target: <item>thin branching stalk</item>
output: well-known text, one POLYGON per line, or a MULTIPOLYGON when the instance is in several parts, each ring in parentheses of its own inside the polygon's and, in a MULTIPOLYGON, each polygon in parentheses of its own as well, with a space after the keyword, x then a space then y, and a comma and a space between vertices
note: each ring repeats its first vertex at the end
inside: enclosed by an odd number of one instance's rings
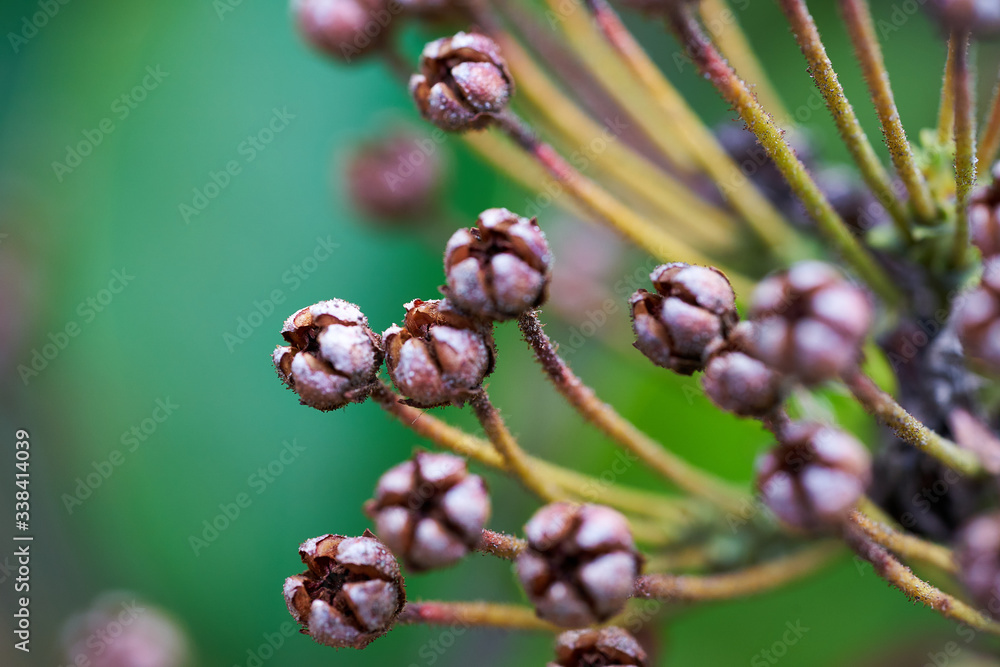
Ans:
POLYGON ((476 551, 492 555, 505 560, 514 560, 520 552, 524 550, 527 546, 527 542, 523 539, 489 530, 483 530, 482 536, 479 542, 476 546, 476 551))
POLYGON ((853 234, 815 182, 784 137, 782 131, 744 83, 721 56, 692 15, 687 3, 668 3, 671 24, 701 72, 719 91, 752 131, 816 223, 819 230, 860 276, 890 305, 899 305, 901 296, 890 278, 853 234))
POLYGON ((954 34, 948 41, 948 48, 941 90, 941 98, 938 115, 937 132, 938 143, 944 145, 952 141, 954 132, 954 83, 953 85, 955 56, 958 46, 954 34))
POLYGON ((713 37, 720 51, 731 63, 744 80, 753 85, 755 93, 763 105, 779 118, 787 118, 791 117, 761 63, 729 4, 726 0, 700 0, 699 7, 705 25, 719 28, 713 31, 713 37))
POLYGON ((898 531, 887 525, 873 519, 860 511, 856 510, 851 513, 849 518, 869 539, 907 560, 917 560, 934 566, 946 572, 953 573, 957 570, 951 550, 940 545, 929 542, 912 535, 898 531))
MULTIPOLYGON (((572 195, 591 209, 610 225, 653 256, 666 261, 683 261, 699 264, 714 264, 710 260, 681 240, 639 214, 594 182, 583 175, 548 144, 540 140, 524 121, 509 110, 495 116, 495 123, 513 140, 547 170, 550 175, 572 195)), ((751 289, 752 281, 738 273, 726 271, 736 288, 746 293, 751 289)))
POLYGON ((994 87, 989 110, 979 141, 979 146, 977 154, 977 174, 982 174, 984 170, 988 170, 992 165, 1000 148, 1000 78, 994 87))
MULTIPOLYGON (((931 221, 937 217, 936 208, 926 181, 915 159, 900 118, 867 0, 841 0, 841 7, 850 37, 859 61, 882 127, 887 147, 894 165, 909 194, 915 214, 922 220, 931 221)), ((894 200, 890 186, 887 180, 885 184, 887 195, 894 200)), ((876 195, 885 206, 886 201, 882 201, 883 191, 875 191, 876 195)), ((897 214, 889 209, 895 220, 897 214)))
POLYGON ((706 173, 729 203, 744 219, 757 236, 786 259, 795 258, 799 249, 798 233, 746 175, 720 145, 714 135, 704 124, 631 34, 616 13, 605 0, 587 0, 601 34, 624 64, 648 90, 662 110, 678 128, 678 139, 694 156, 702 170, 706 173))
POLYGON ((527 606, 482 602, 460 602, 422 601, 407 603, 397 619, 397 623, 408 625, 416 624, 449 626, 484 627, 513 630, 560 632, 562 629, 538 618, 533 608, 527 606))
POLYGON ((564 493, 548 478, 541 476, 508 428, 497 410, 490 400, 485 390, 480 390, 471 399, 470 404, 475 414, 488 438, 507 463, 507 467, 525 487, 540 498, 548 502, 565 499, 564 493))
POLYGON ((975 103, 971 67, 969 59, 970 41, 968 32, 953 36, 957 43, 953 81, 955 110, 955 139, 956 219, 954 245, 951 256, 951 264, 955 267, 963 267, 968 257, 969 239, 968 204, 976 179, 975 132, 975 103))
POLYGON ((596 396, 593 390, 579 379, 559 356, 554 345, 545 333, 535 313, 529 312, 520 318, 519 325, 524 336, 550 381, 565 399, 586 419, 597 427, 619 445, 636 456, 652 469, 685 491, 714 503, 729 511, 739 511, 745 507, 747 496, 729 484, 686 462, 641 431, 596 396))
POLYGON ((693 575, 652 574, 640 576, 635 582, 633 597, 657 599, 667 601, 698 601, 725 600, 750 596, 770 591, 809 575, 844 554, 833 542, 824 542, 782 557, 738 571, 703 576, 693 575))
MULTIPOLYGON (((615 484, 608 484, 599 479, 576 472, 540 459, 529 457, 531 464, 565 491, 579 498, 589 499, 590 490, 599 494, 601 501, 625 511, 652 517, 669 522, 684 522, 700 516, 697 510, 688 503, 680 503, 657 493, 637 490, 615 484)), ((371 396, 383 409, 417 434, 443 449, 478 462, 489 467, 508 472, 507 462, 488 441, 469 434, 434 417, 422 410, 400 403, 401 397, 384 384, 379 383, 371 396)))
POLYGON ((878 387, 869 377, 859 370, 854 370, 844 375, 842 379, 853 395, 866 411, 891 428, 900 439, 940 461, 949 467, 966 475, 976 476, 985 473, 983 466, 973 452, 961 448, 955 443, 928 428, 899 405, 893 397, 878 387))
POLYGON ((1000 634, 1000 624, 985 617, 969 605, 922 580, 890 554, 885 548, 875 543, 855 524, 847 522, 844 532, 844 538, 847 544, 862 558, 872 564, 876 574, 892 586, 904 593, 910 600, 919 602, 948 618, 952 619, 975 629, 993 634, 1000 634))
POLYGON ((685 234, 700 237, 715 250, 724 250, 735 241, 736 222, 730 215, 694 194, 689 187, 631 148, 618 136, 608 137, 608 130, 594 121, 571 100, 546 74, 522 47, 508 33, 495 33, 491 35, 500 46, 517 83, 519 95, 528 102, 553 132, 559 133, 567 144, 584 151, 596 140, 601 140, 601 151, 593 151, 592 165, 620 187, 637 195, 656 208, 663 216, 663 223, 682 228, 685 234))

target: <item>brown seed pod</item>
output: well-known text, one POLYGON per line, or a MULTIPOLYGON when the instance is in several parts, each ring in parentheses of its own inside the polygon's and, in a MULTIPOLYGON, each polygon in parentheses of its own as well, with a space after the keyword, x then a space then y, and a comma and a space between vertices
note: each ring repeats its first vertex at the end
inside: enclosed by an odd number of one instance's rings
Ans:
POLYGON ((966 356, 974 360, 989 372, 1000 374, 1000 257, 994 257, 985 263, 983 275, 979 286, 962 296, 954 316, 958 335, 962 343, 966 356))
POLYGON ((995 0, 930 0, 925 7, 939 20, 945 30, 967 30, 979 37, 993 37, 1000 33, 1000 4, 995 0))
POLYGON ((389 3, 385 0, 293 0, 292 9, 299 31, 309 44, 326 55, 348 63, 357 58, 379 50, 384 45, 392 27, 392 15, 389 10, 389 3))
POLYGON ((388 631, 405 604, 405 591, 398 564, 392 553, 370 531, 359 538, 328 534, 308 540, 300 546, 299 553, 308 570, 285 580, 284 595, 289 611, 306 633, 319 643, 338 648, 363 648, 388 631))
POLYGON ((540 509, 524 527, 529 546, 517 556, 516 563, 517 574, 539 617, 562 627, 582 627, 606 620, 621 611, 631 593, 634 580, 642 567, 627 521, 623 515, 605 506, 552 503, 540 509))
POLYGON ((368 217, 380 222, 393 223, 410 220, 428 213, 432 210, 442 182, 443 166, 438 152, 427 152, 422 146, 430 140, 413 132, 397 131, 388 136, 365 142, 357 147, 349 157, 343 171, 347 193, 355 207, 368 217))
POLYGON ((771 413, 783 403, 782 377, 763 363, 737 350, 728 350, 711 357, 701 381, 705 393, 717 407, 742 417, 750 417, 761 418, 771 413))
POLYGON ((453 303, 470 314, 499 321, 515 318, 529 310, 538 307, 544 301, 549 283, 552 260, 551 252, 544 236, 535 219, 523 218, 502 207, 481 212, 475 227, 456 231, 447 244, 444 260, 447 283, 446 294, 453 303))
POLYGON ((422 116, 444 130, 455 131, 483 129, 491 122, 491 116, 505 109, 513 93, 513 80, 498 45, 483 34, 459 32, 453 36, 436 40, 426 45, 420 58, 420 71, 412 76, 409 84, 410 92, 422 116))
POLYGON ((356 305, 337 299, 319 302, 298 311, 286 320, 281 333, 289 345, 276 347, 272 355, 274 366, 281 380, 300 397, 301 403, 324 411, 340 408, 350 403, 360 402, 366 399, 377 381, 377 375, 383 359, 381 339, 368 326, 367 320, 356 305))
POLYGON ((548 667, 623 667, 628 666, 643 667, 647 666, 647 654, 637 640, 622 628, 612 626, 602 628, 566 631, 557 638, 556 647, 556 661, 549 663, 548 667))
POLYGON ((959 577, 980 608, 984 610, 994 618, 1000 619, 1000 513, 992 513, 975 519, 965 526, 958 535, 955 551, 955 561, 958 567, 959 577))
POLYGON ((453 455, 418 451, 413 458, 390 469, 379 480, 374 498, 365 504, 366 514, 374 520, 379 538, 401 558, 409 570, 416 571, 445 567, 458 561, 473 549, 479 541, 491 510, 490 501, 485 483, 480 476, 469 474, 465 460, 453 455))
POLYGON ((468 400, 494 368, 494 346, 490 325, 461 313, 447 299, 429 301, 415 300, 405 305, 407 310, 402 328, 394 325, 384 332, 387 366, 390 377, 399 391, 407 397, 407 403, 414 406, 426 408, 449 404, 462 405, 468 400))

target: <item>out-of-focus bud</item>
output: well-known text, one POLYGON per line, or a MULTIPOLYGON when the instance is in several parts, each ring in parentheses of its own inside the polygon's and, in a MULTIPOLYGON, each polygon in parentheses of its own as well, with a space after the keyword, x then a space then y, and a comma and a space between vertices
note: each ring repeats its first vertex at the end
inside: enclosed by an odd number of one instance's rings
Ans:
POLYGON ((329 56, 350 63, 356 58, 378 50, 385 42, 391 29, 393 18, 386 0, 292 0, 292 9, 299 31, 310 45, 329 56))
POLYGON ((712 402, 721 409, 743 417, 761 418, 771 413, 780 406, 783 400, 781 376, 761 362, 737 350, 728 350, 712 357, 705 370, 702 380, 703 389, 712 402))
POLYGON ((458 230, 448 242, 444 259, 448 297, 456 306, 473 315, 500 321, 517 317, 527 311, 537 307, 544 301, 549 281, 552 256, 544 235, 535 220, 521 217, 506 209, 494 208, 480 214, 475 228, 458 230))
POLYGON ((656 290, 655 294, 641 289, 629 298, 636 339, 634 346, 656 364, 685 376, 704 369, 708 357, 723 345, 730 331, 738 320, 733 289, 725 275, 715 268, 696 266, 680 263, 663 264, 653 271, 650 277, 656 290))
POLYGON ((949 31, 954 29, 967 30, 979 37, 991 37, 1000 34, 1000 4, 995 0, 931 0, 926 5, 928 9, 941 23, 943 28, 949 31))
POLYGON ((777 446, 762 456, 757 465, 757 485, 763 501, 783 523, 804 532, 813 533, 833 528, 842 521, 864 493, 871 479, 871 465, 869 453, 853 436, 840 430, 812 422, 793 422, 784 428, 777 446))
POLYGON ((462 405, 468 400, 494 368, 494 344, 490 325, 461 313, 447 299, 429 301, 415 300, 405 305, 407 311, 403 327, 393 326, 384 332, 387 367, 394 385, 407 399, 409 405, 426 408, 449 404, 462 405))
POLYGON ((1000 161, 992 167, 992 180, 990 184, 982 186, 975 191, 971 200, 968 213, 972 243, 979 249, 984 261, 1000 254, 1000 161))
POLYGON ((347 193, 355 207, 368 217, 385 222, 395 222, 413 219, 432 211, 442 182, 443 170, 439 151, 428 151, 426 145, 434 146, 429 138, 408 132, 399 132, 362 144, 349 156, 344 169, 344 176, 347 193))
POLYGON ((836 377, 858 363, 862 347, 873 319, 872 305, 864 292, 850 283, 831 265, 815 261, 796 264, 791 270, 768 278, 760 283, 754 293, 751 317, 757 320, 748 341, 748 352, 772 368, 810 385, 836 377))
POLYGON ((529 546, 517 556, 516 562, 517 574, 539 617, 552 623, 565 627, 582 627, 606 620, 622 610, 632 591, 633 583, 641 568, 641 561, 634 548, 634 543, 627 521, 623 515, 605 506, 552 503, 539 510, 524 527, 529 546))
POLYGON ((90 609, 71 618, 64 628, 61 641, 67 665, 87 665, 91 667, 186 667, 192 663, 187 639, 176 623, 163 612, 124 592, 108 593, 97 600, 90 609))
POLYGON ((299 311, 287 319, 281 333, 289 345, 277 346, 272 356, 277 373, 284 383, 299 395, 302 404, 322 410, 333 410, 351 403, 366 400, 376 382, 383 355, 380 338, 369 328, 367 320, 356 305, 337 299, 319 302, 299 311))
POLYGON ((622 628, 612 626, 596 629, 574 630, 563 633, 558 637, 556 645, 556 661, 549 663, 548 667, 624 667, 628 666, 645 667, 647 663, 647 654, 637 640, 622 628))
POLYGON ((306 633, 319 643, 338 648, 364 648, 371 642, 387 632, 405 604, 404 586, 397 561, 391 552, 368 530, 361 538, 329 534, 307 540, 300 546, 299 553, 308 570, 285 580, 284 595, 289 611, 306 633))
POLYGON ((426 45, 421 56, 419 72, 411 77, 409 87, 418 109, 425 118, 444 130, 455 131, 482 129, 488 125, 492 116, 505 109, 513 93, 513 80, 497 44, 483 34, 459 32, 453 36, 436 40, 426 45))
POLYGON ((957 332, 963 346, 966 356, 974 360, 990 372, 1000 374, 1000 257, 995 257, 985 263, 983 275, 980 285, 964 296, 955 314, 957 332))
POLYGON ((417 452, 412 459, 390 469, 379 480, 374 498, 365 504, 365 512, 374 520, 379 538, 399 556, 410 570, 416 571, 445 567, 459 561, 479 542, 491 508, 485 483, 480 476, 469 474, 465 460, 449 454, 417 452))
POLYGON ((980 608, 995 618, 1000 619, 1000 512, 978 517, 965 526, 959 534, 955 551, 955 559, 960 579, 980 608))

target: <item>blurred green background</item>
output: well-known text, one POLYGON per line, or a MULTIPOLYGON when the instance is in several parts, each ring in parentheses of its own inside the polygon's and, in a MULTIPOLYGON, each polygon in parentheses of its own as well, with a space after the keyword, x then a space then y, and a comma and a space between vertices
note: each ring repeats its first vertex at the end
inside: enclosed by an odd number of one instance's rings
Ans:
MULTIPOLYGON (((2 664, 64 665, 56 641, 62 624, 104 590, 127 589, 174 615, 188 632, 198 665, 246 666, 289 618, 280 594, 282 578, 302 570, 295 549, 304 538, 327 532, 358 534, 368 525, 359 508, 383 470, 405 458, 421 442, 369 404, 327 415, 301 407, 276 379, 268 359, 284 316, 317 300, 340 297, 360 304, 378 330, 400 318, 404 301, 433 297, 441 281, 440 250, 451 231, 488 206, 522 209, 530 195, 496 176, 450 138, 440 147, 452 164, 447 196, 455 213, 402 232, 372 227, 350 209, 335 177, 345 148, 402 118, 422 127, 402 89, 377 60, 347 68, 330 64, 306 48, 294 34, 285 3, 226 0, 185 3, 68 2, 31 37, 10 43, 39 3, 7 0, 0 11, 5 43, 0 49, 0 281, 0 352, 5 470, 0 470, 4 508, 13 492, 13 432, 20 427, 31 431, 34 552, 32 576, 33 650, 29 659, 13 651, 10 632, 0 644, 2 664), (202 211, 186 220, 181 211, 233 159, 241 168, 202 211), (197 548, 191 542, 242 492, 253 499, 227 527, 197 548), (271 142, 250 156, 243 142, 269 124, 277 111, 287 120, 271 142), (52 167, 88 134, 101 141, 69 171, 52 167), (297 282, 287 277, 323 244, 337 247, 297 282), (35 375, 17 371, 49 343, 60 348, 35 375), (146 97, 131 108, 116 100, 146 79, 146 97), (287 441, 305 449, 290 464, 274 465, 287 441), (111 462, 112 470, 84 495, 77 486, 111 462), (151 420, 159 402, 175 406, 162 424, 151 420), (256 471, 273 464, 268 482, 256 471)), ((956 636, 953 626, 910 604, 866 570, 847 560, 806 583, 751 600, 684 609, 663 629, 664 665, 770 664, 760 655, 795 621, 810 629, 780 660, 785 665, 849 665, 904 644, 914 649, 918 665, 956 636)), ((608 400, 687 459, 746 483, 753 458, 769 441, 759 426, 720 415, 702 398, 696 383, 651 368, 630 346, 624 321, 575 349, 571 362, 608 400)), ((544 383, 511 325, 498 331, 501 357, 490 391, 529 450, 599 474, 614 459, 615 449, 581 424, 544 383)), ((362 652, 332 651, 300 636, 286 637, 265 665, 541 665, 549 658, 549 639, 486 631, 467 631, 440 653, 428 642, 452 643, 439 629, 402 628, 362 652)), ((902 115, 911 130, 934 122, 944 47, 929 23, 919 14, 886 35, 885 48, 902 115)), ((813 84, 773 2, 734 2, 763 59, 792 109, 809 99, 813 84)), ((507 565, 473 556, 456 568, 407 581, 412 598, 520 600, 507 565)), ((880 136, 848 44, 830 3, 814 3, 830 51, 872 137, 880 136)), ((537 505, 514 485, 489 473, 495 508, 494 528, 516 531, 537 505)), ((732 116, 688 67, 675 79, 706 118, 716 123, 732 116)), ((668 66, 674 46, 656 22, 633 20, 639 35, 668 66)), ((587 320, 586 313, 548 312, 552 335, 565 340, 587 320)), ((822 112, 808 122, 824 155, 843 156, 822 112)), ((608 287, 649 260, 631 252, 610 269, 608 287)), ((874 3, 880 19, 914 10, 917 3, 874 3)), ((9 568, 1 570, 3 612, 9 623, 13 601, 9 568)), ((983 95, 990 88, 996 53, 984 48, 983 95)), ((656 479, 636 469, 624 481, 654 487, 656 479)), ((442 416, 471 427, 468 416, 449 409, 442 416)), ((562 226, 556 252, 573 240, 562 226)))

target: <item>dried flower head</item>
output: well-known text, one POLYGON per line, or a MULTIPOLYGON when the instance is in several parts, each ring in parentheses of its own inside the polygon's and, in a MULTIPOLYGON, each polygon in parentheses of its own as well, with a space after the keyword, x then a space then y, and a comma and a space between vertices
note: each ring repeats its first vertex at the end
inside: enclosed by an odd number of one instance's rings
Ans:
POLYGON ((966 355, 979 363, 987 370, 994 373, 1000 373, 1000 257, 994 257, 985 263, 981 282, 976 288, 964 296, 955 314, 957 331, 966 355))
POLYGON ((457 230, 447 244, 444 259, 448 299, 470 314, 490 319, 504 320, 516 317, 531 309, 538 307, 544 301, 549 282, 552 257, 544 235, 535 220, 521 217, 504 208, 493 208, 481 213, 474 228, 457 230))
POLYGON ((443 129, 450 131, 482 129, 490 123, 491 116, 504 110, 513 94, 513 81, 498 45, 483 34, 459 32, 453 36, 436 40, 426 45, 421 56, 419 72, 410 78, 410 91, 421 114, 428 120, 443 129))
POLYGON ((942 24, 946 30, 967 30, 978 36, 993 36, 1000 32, 1000 4, 994 0, 931 0, 927 4, 928 9, 942 24))
POLYGON ((851 435, 838 429, 811 422, 794 422, 783 427, 777 446, 763 455, 757 462, 757 485, 764 502, 781 521, 793 528, 806 532, 817 532, 836 526, 854 506, 865 491, 871 479, 871 461, 867 450, 851 435))
POLYGON ((379 538, 398 555, 409 569, 416 571, 445 567, 459 561, 478 543, 490 514, 491 506, 485 483, 480 476, 469 474, 465 460, 454 455, 418 451, 412 459, 390 469, 379 480, 374 498, 365 504, 365 511, 374 520, 379 538))
POLYGON ((680 263, 660 265, 650 275, 656 293, 639 290, 630 299, 633 327, 636 338, 634 346, 656 364, 686 376, 702 370, 710 354, 721 346, 738 319, 733 289, 725 275, 715 268, 696 266, 680 263))
POLYGON ((727 350, 713 356, 706 367, 702 380, 703 389, 712 402, 721 409, 743 417, 763 417, 771 413, 782 404, 782 376, 759 361, 738 350, 727 350))
POLYGON ((846 281, 835 267, 821 262, 807 261, 797 264, 788 271, 763 280, 754 292, 751 316, 756 322, 748 342, 749 353, 780 372, 793 376, 808 384, 814 384, 837 376, 857 364, 865 338, 873 320, 872 306, 865 292, 846 281))
POLYGON ((461 313, 447 299, 427 301, 415 300, 405 305, 407 311, 402 328, 395 325, 384 332, 387 366, 390 377, 398 390, 408 398, 408 404, 426 408, 449 404, 463 405, 494 368, 494 347, 490 325, 461 313))
POLYGON ((381 340, 369 327, 366 318, 357 306, 339 299, 319 302, 298 311, 286 320, 281 333, 289 345, 277 346, 272 356, 279 378, 299 396, 302 404, 322 410, 331 410, 366 399, 377 380, 377 375, 383 359, 381 340))
POLYGON ((517 556, 516 565, 518 576, 539 617, 563 627, 582 627, 606 620, 621 611, 632 591, 633 582, 642 567, 627 521, 618 511, 599 505, 577 505, 559 502, 547 505, 539 510, 524 527, 529 546, 517 556))
POLYGON ((623 667, 628 666, 645 667, 647 660, 646 652, 632 635, 619 627, 612 626, 602 628, 568 631, 561 634, 556 641, 556 661, 549 663, 548 667, 623 667))
POLYGON ((955 560, 962 583, 977 603, 979 607, 995 618, 1000 619, 1000 513, 992 513, 975 519, 965 526, 959 534, 955 551, 955 560))
POLYGON ((385 42, 390 32, 391 22, 386 20, 390 16, 387 0, 293 0, 292 9, 300 32, 311 45, 328 56, 350 63, 353 59, 378 50, 385 42))
POLYGON ((347 193, 355 207, 367 216, 377 220, 391 222, 413 219, 432 210, 442 181, 442 163, 437 152, 428 153, 422 144, 430 140, 415 133, 400 131, 360 145, 350 156, 344 169, 347 193))
POLYGON ((979 249, 984 260, 1000 255, 1000 161, 993 166, 992 173, 992 181, 976 190, 971 200, 968 213, 972 243, 979 249))
POLYGON ((388 630, 405 604, 404 584, 395 557, 371 532, 367 531, 360 538, 328 534, 307 540, 299 547, 299 554, 308 569, 301 574, 287 578, 284 585, 284 596, 290 613, 302 627, 302 631, 319 643, 334 647, 363 648, 388 630))

